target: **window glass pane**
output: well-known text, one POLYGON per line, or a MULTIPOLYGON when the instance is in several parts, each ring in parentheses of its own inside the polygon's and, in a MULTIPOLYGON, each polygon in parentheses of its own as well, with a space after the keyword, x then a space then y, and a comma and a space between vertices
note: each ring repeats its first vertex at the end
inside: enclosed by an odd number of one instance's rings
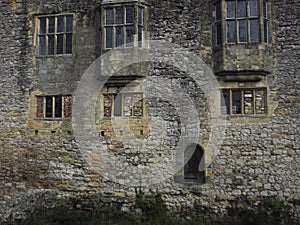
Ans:
POLYGON ((138 29, 138 47, 142 47, 142 41, 143 27, 139 26, 138 29))
POLYGON ((247 42, 247 20, 239 20, 238 23, 238 30, 239 40, 237 41, 242 42, 247 42))
POLYGON ((46 37, 44 36, 39 36, 39 55, 45 55, 46 53, 46 37))
POLYGON ((236 22, 234 21, 227 21, 227 42, 230 43, 236 43, 236 22))
POLYGON ((123 43, 123 27, 118 27, 114 28, 116 29, 115 39, 116 47, 118 47, 122 45, 123 43))
POLYGON ((254 113, 253 98, 253 91, 251 90, 245 90, 244 93, 244 113, 247 114, 252 114, 254 113))
POLYGON ((69 54, 73 53, 72 52, 72 46, 73 38, 72 34, 66 34, 66 52, 64 53, 69 54))
POLYGON ((64 16, 59 16, 57 19, 57 32, 64 32, 64 16))
POLYGON ((133 23, 134 21, 134 11, 133 7, 126 7, 126 23, 133 23))
POLYGON ((138 7, 138 23, 142 25, 143 24, 144 16, 144 8, 140 7, 138 7))
POLYGON ((123 7, 117 7, 116 10, 116 24, 122 24, 124 23, 123 18, 124 20, 124 14, 123 7))
POLYGON ((221 100, 221 114, 228 114, 230 113, 229 108, 230 110, 229 99, 229 92, 228 90, 224 90, 222 91, 221 100))
POLYGON ((114 99, 114 116, 122 116, 122 95, 120 94, 118 95, 116 95, 114 99))
POLYGON ((60 118, 62 117, 62 96, 55 96, 55 117, 60 118))
POLYGON ((48 55, 53 55, 54 53, 54 35, 48 35, 48 55))
POLYGON ((132 111, 133 99, 132 95, 126 95, 124 96, 123 109, 123 116, 132 116, 132 111))
POLYGON ((66 32, 72 32, 73 30, 73 15, 70 15, 66 16, 66 32))
POLYGON ((217 23, 216 26, 216 44, 219 45, 222 43, 222 28, 221 23, 217 23))
POLYGON ((105 27, 106 35, 106 48, 110 48, 114 47, 111 45, 113 44, 112 41, 112 34, 113 28, 111 27, 107 27, 106 29, 105 27))
POLYGON ((106 23, 104 24, 109 25, 114 23, 113 13, 113 9, 111 8, 107 9, 106 9, 105 13, 106 11, 106 23))
POLYGON ((62 34, 58 35, 57 36, 57 54, 63 54, 63 50, 64 44, 63 46, 64 40, 64 35, 62 34))
POLYGON ((45 34, 46 32, 46 18, 42 17, 41 19, 40 17, 40 25, 39 34, 45 34))
POLYGON ((264 0, 263 3, 263 15, 266 19, 268 17, 267 14, 267 2, 264 0))
POLYGON ((247 16, 247 12, 246 1, 238 1, 237 4, 238 2, 237 7, 238 5, 237 11, 238 17, 245 17, 247 16))
POLYGON ((250 20, 250 42, 255 42, 255 43, 259 42, 259 20, 257 19, 253 19, 255 20, 250 20))
POLYGON ((48 20, 48 33, 54 33, 55 31, 55 18, 54 17, 50 17, 48 20))
POLYGON ((226 18, 235 18, 235 1, 227 1, 226 4, 226 18))
POLYGON ((257 17, 258 15, 258 0, 249 0, 249 4, 250 16, 253 17, 257 17))
POLYGON ((44 98, 46 98, 46 111, 45 116, 48 118, 52 118, 52 96, 48 96, 44 98))
POLYGON ((264 114, 266 113, 265 106, 265 91, 263 90, 256 90, 255 93, 255 106, 256 114, 264 114))
POLYGON ((240 114, 242 113, 241 108, 241 91, 235 90, 237 91, 232 91, 232 113, 235 114, 240 114))
POLYGON ((134 26, 127 26, 126 29, 126 47, 130 47, 133 46, 134 36, 134 26))
POLYGON ((215 7, 216 15, 216 21, 220 21, 221 19, 221 3, 217 3, 215 7))
POLYGON ((270 43, 271 41, 271 36, 269 34, 269 29, 268 22, 266 19, 264 22, 264 42, 266 43, 270 43))

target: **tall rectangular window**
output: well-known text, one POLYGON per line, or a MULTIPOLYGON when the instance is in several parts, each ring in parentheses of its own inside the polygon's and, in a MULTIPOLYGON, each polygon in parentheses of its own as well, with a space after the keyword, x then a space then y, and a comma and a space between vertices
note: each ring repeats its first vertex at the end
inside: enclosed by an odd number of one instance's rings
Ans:
POLYGON ((103 11, 105 15, 104 17, 105 19, 103 23, 103 27, 105 36, 104 41, 104 48, 107 49, 125 47, 135 47, 134 42, 137 41, 139 42, 138 47, 142 47, 143 34, 144 26, 144 7, 136 5, 131 5, 123 4, 125 5, 113 7, 112 6, 106 7, 105 6, 103 11), (137 39, 135 39, 135 35, 137 35, 137 39))
POLYGON ((73 38, 73 14, 68 14, 65 15, 41 16, 37 18, 37 31, 38 51, 39 55, 44 56, 49 56, 67 54, 72 54, 73 38))

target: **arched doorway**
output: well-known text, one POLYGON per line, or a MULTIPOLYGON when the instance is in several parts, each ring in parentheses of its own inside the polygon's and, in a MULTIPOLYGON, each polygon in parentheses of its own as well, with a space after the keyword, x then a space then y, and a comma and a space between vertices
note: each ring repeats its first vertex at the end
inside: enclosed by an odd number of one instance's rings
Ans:
POLYGON ((185 162, 184 169, 184 182, 189 183, 196 183, 201 184, 205 183, 205 172, 203 168, 201 168, 200 164, 201 160, 204 156, 204 150, 197 144, 191 144, 185 149, 184 154, 184 164, 185 162))

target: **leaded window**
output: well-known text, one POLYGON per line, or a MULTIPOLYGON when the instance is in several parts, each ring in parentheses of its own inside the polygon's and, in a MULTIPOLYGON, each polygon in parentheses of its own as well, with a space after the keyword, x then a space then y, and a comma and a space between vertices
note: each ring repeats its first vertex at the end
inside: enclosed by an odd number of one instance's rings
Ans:
POLYGON ((42 56, 47 56, 67 54, 72 54, 73 44, 73 17, 72 13, 67 15, 43 16, 39 16, 37 19, 37 34, 38 50, 38 54, 42 56))
POLYGON ((104 35, 104 48, 106 49, 126 47, 133 47, 135 42, 137 42, 138 47, 142 47, 143 36, 144 26, 144 16, 145 12, 144 7, 136 5, 120 5, 116 6, 106 6, 103 11, 104 13, 103 33, 104 35))
POLYGON ((218 2, 215 6, 215 44, 219 45, 223 43, 233 44, 246 43, 262 43, 260 42, 270 43, 269 24, 269 13, 268 4, 266 0, 225 0, 218 2))

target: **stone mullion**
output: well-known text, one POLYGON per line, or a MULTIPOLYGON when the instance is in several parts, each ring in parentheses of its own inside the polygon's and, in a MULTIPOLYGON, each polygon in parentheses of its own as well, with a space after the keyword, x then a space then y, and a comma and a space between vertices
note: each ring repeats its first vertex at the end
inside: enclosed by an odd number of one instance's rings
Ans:
POLYGON ((229 89, 229 114, 232 115, 232 105, 233 107, 232 98, 232 89, 229 89))
POLYGON ((46 21, 45 36, 45 56, 48 56, 48 29, 49 25, 48 27, 49 19, 50 18, 46 17, 46 21))

